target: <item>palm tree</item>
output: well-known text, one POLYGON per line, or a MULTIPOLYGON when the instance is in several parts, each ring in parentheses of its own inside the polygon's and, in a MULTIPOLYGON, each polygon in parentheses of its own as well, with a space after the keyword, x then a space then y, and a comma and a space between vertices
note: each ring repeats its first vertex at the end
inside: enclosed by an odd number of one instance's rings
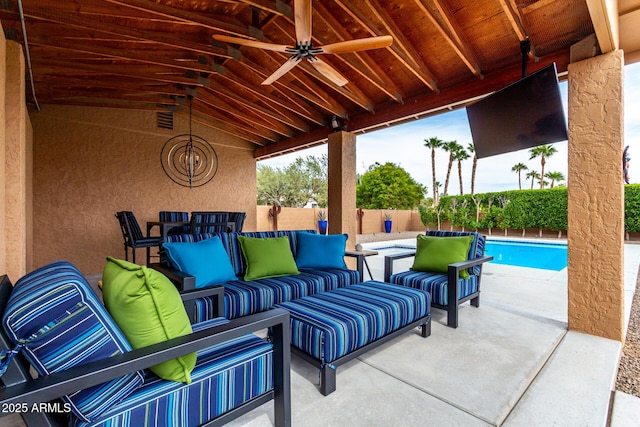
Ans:
POLYGON ((461 162, 464 160, 468 159, 470 156, 464 148, 464 147, 460 146, 459 147, 454 153, 454 157, 457 162, 459 179, 460 191, 460 195, 464 195, 463 188, 462 171, 461 162))
POLYGON ((434 204, 437 199, 436 191, 437 193, 436 182, 435 155, 435 149, 441 147, 445 142, 436 137, 432 137, 424 140, 425 142, 424 146, 431 149, 432 176, 433 184, 433 194, 434 204))
POLYGON ((518 163, 512 167, 512 171, 517 173, 518 175, 518 179, 519 187, 520 191, 522 189, 521 182, 521 172, 527 170, 528 170, 528 168, 525 164, 521 163, 518 163))
POLYGON ((529 150, 531 155, 529 160, 531 160, 537 157, 541 157, 541 171, 539 179, 540 179, 540 188, 544 188, 544 170, 546 159, 556 153, 557 149, 551 145, 540 145, 542 146, 535 147, 529 150))
POLYGON ((475 180, 477 165, 477 156, 475 150, 475 146, 471 143, 469 143, 467 147, 467 151, 471 154, 473 154, 472 174, 471 177, 471 192, 472 196, 474 194, 475 184, 475 180))
POLYGON ((545 175, 546 179, 547 178, 551 181, 550 188, 554 188, 554 183, 557 182, 563 181, 566 179, 564 175, 560 172, 554 171, 556 172, 547 172, 545 175))
POLYGON ((434 199, 434 206, 438 205, 440 193, 439 189, 442 187, 442 183, 438 181, 436 181, 434 187, 435 189, 436 199, 434 199))
POLYGON ((450 178, 450 174, 453 166, 454 154, 458 149, 463 148, 455 141, 448 141, 441 146, 445 151, 449 152, 449 161, 448 166, 447 173, 444 186, 443 195, 446 196, 448 195, 448 187, 450 178))
POLYGON ((535 181, 540 179, 540 175, 537 171, 533 170, 527 173, 526 178, 527 179, 531 179, 531 189, 533 189, 533 186, 535 181))

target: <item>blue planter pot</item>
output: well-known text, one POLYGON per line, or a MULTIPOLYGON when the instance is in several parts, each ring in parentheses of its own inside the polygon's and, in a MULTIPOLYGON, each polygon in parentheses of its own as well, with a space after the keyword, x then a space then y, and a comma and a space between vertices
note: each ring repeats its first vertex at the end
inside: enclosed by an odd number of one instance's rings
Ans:
POLYGON ((327 232, 327 230, 328 220, 318 220, 318 226, 319 234, 326 234, 327 232))
POLYGON ((387 233, 391 233, 392 225, 392 220, 386 220, 384 221, 385 231, 387 233))

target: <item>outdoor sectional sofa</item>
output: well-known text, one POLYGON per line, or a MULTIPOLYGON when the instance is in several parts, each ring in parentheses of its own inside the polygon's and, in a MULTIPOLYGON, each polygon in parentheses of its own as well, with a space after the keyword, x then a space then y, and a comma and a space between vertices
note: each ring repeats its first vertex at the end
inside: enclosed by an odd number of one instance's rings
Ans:
MULTIPOLYGON (((346 235, 319 236, 312 230, 236 233, 209 233, 166 236, 162 248, 167 252, 166 256, 177 269, 161 264, 152 266, 174 280, 179 289, 184 290, 205 286, 219 290, 215 296, 197 299, 193 315, 196 321, 204 321, 224 311, 225 316, 232 319, 275 308, 284 308, 290 313, 292 350, 297 354, 320 369, 320 392, 325 396, 336 390, 336 367, 400 335, 420 326, 424 339, 430 335, 430 296, 428 292, 374 281, 361 283, 363 254, 345 253, 346 235), (255 260, 247 253, 246 238, 256 238, 264 243, 270 240, 287 238, 287 242, 279 242, 290 247, 282 257, 295 257, 296 273, 249 280, 255 260), (219 283, 203 277, 215 270, 225 268, 227 257, 232 266, 232 278, 219 283), (343 259, 345 255, 358 257, 358 271, 347 269, 343 259), (193 262, 193 258, 202 257, 200 251, 208 254, 201 262, 193 262), (215 251, 211 248, 218 245, 218 238, 223 249, 215 251), (183 270, 191 270, 196 277, 185 274, 183 270), (199 246, 208 241, 208 246, 199 246), (314 255, 309 259, 309 250, 314 255)), ((258 258, 268 257, 268 249, 257 253, 258 258)), ((279 257, 272 257, 270 262, 279 263, 279 257)))
MULTIPOLYGON (((198 322, 222 315, 228 319, 232 319, 268 310, 278 304, 322 292, 345 287, 361 282, 361 273, 356 270, 341 268, 300 268, 300 274, 280 276, 247 281, 243 279, 247 269, 247 263, 242 251, 239 236, 254 238, 268 238, 287 237, 294 258, 297 254, 297 233, 309 233, 316 234, 315 230, 288 230, 284 231, 240 232, 227 232, 171 235, 164 238, 164 243, 181 242, 195 243, 216 237, 220 239, 231 264, 236 277, 223 283, 218 295, 196 299, 195 304, 194 320, 198 322)), ((196 278, 170 266, 163 255, 161 263, 151 264, 151 267, 161 272, 171 279, 181 291, 196 289, 196 278)))

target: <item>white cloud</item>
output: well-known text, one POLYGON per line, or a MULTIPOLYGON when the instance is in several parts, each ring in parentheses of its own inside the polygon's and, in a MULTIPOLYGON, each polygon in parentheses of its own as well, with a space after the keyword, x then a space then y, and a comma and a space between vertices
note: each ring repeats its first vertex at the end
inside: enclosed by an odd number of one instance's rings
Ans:
MULTIPOLYGON (((431 152, 424 145, 424 140, 433 137, 437 137, 445 141, 455 140, 465 148, 472 140, 465 110, 462 109, 357 136, 357 171, 362 174, 368 167, 376 162, 382 163, 393 162, 405 169, 415 180, 427 186, 430 195, 432 190, 431 165, 431 152)), ((510 171, 514 164, 522 162, 532 170, 541 171, 540 159, 529 160, 530 156, 528 149, 490 157, 478 160, 475 188, 475 192, 485 192, 518 189, 517 173, 510 171)), ((632 160, 630 173, 631 183, 640 183, 640 98, 638 90, 640 86, 640 62, 625 67, 625 145, 629 145, 629 152, 632 160)), ((568 176, 568 142, 553 143, 558 152, 546 160, 545 171, 557 171, 568 176)), ((259 162, 277 167, 286 166, 299 156, 327 154, 327 144, 259 162)), ((448 161, 448 154, 442 150, 436 150, 436 178, 444 185, 448 161)), ((462 162, 463 186, 466 193, 470 191, 472 160, 462 162)), ((457 162, 454 162, 449 185, 449 194, 459 194, 459 185, 457 162)), ((560 85, 566 116, 567 93, 567 85, 565 81, 560 85)), ((523 173, 523 188, 530 188, 530 181, 525 181, 523 173)))

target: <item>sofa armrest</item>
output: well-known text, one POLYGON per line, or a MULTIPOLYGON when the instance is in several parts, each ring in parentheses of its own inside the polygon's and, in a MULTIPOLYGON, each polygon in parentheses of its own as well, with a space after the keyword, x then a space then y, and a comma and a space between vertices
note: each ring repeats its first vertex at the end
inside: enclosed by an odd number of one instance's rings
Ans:
POLYGON ((411 250, 413 251, 404 252, 385 256, 384 269, 384 281, 388 283, 390 282, 390 278, 393 273, 393 262, 396 260, 415 256, 416 250, 411 250))
POLYGON ((481 257, 452 264, 448 265, 449 272, 453 268, 458 272, 464 269, 470 268, 474 266, 482 264, 489 261, 493 260, 493 256, 483 256, 481 257))
POLYGON ((148 266, 160 272, 169 278, 180 291, 191 290, 195 289, 195 277, 188 274, 175 269, 165 264, 159 263, 152 263, 148 266))
POLYGON ((290 334, 289 313, 281 308, 234 319, 223 325, 210 327, 197 332, 122 354, 6 387, 0 390, 0 407, 12 404, 27 404, 30 408, 33 403, 47 402, 60 397, 113 379, 211 346, 225 342, 231 339, 267 328, 272 328, 272 339, 274 355, 274 375, 275 425, 290 426, 290 334))
POLYGON ((190 320, 192 324, 196 322, 195 311, 195 299, 206 297, 213 296, 215 309, 214 314, 215 317, 224 317, 224 285, 215 285, 209 287, 198 289, 184 291, 180 292, 181 297, 190 320))

